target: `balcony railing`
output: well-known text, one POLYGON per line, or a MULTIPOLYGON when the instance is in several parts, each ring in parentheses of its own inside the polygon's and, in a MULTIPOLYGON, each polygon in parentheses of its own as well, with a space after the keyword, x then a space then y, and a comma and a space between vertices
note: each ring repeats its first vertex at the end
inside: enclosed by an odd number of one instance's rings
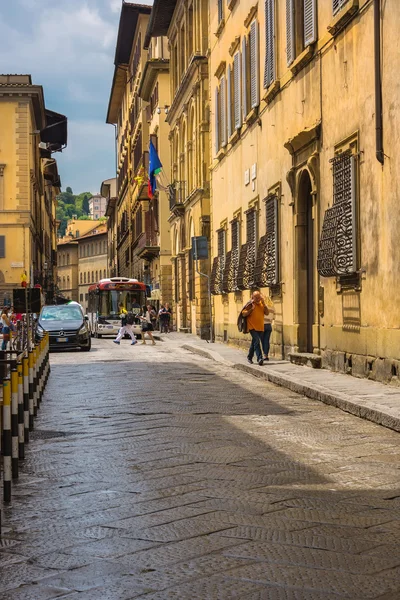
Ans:
POLYGON ((184 201, 186 197, 186 181, 176 181, 168 187, 169 193, 169 199, 170 211, 175 213, 184 211, 183 207, 184 201))

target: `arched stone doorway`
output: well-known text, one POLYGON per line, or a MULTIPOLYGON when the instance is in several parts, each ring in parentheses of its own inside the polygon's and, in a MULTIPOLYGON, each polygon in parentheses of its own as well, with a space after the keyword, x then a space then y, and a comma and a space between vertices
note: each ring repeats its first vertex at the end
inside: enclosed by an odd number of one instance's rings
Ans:
POLYGON ((313 352, 314 348, 313 337, 313 327, 315 320, 315 293, 316 265, 314 247, 315 236, 312 185, 308 169, 303 169, 298 176, 296 207, 296 285, 296 313, 298 328, 298 348, 300 352, 313 352))

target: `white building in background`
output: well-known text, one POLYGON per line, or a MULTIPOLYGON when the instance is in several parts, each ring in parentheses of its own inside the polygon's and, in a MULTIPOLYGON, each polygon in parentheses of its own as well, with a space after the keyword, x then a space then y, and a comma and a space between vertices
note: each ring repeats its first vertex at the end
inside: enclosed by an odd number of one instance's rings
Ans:
POLYGON ((89 211, 90 217, 94 220, 96 220, 104 216, 105 216, 107 200, 99 194, 96 194, 89 199, 89 211))

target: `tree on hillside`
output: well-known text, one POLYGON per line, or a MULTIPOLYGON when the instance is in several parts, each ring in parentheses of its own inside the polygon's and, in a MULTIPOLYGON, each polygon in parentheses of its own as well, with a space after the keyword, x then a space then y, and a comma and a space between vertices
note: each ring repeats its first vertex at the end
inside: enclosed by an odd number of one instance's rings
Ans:
POLYGON ((70 187, 66 187, 66 192, 72 195, 73 193, 72 188, 70 187))
POLYGON ((85 194, 83 199, 82 208, 83 212, 87 215, 89 215, 90 210, 89 205, 89 199, 88 195, 85 194))
POLYGON ((93 195, 89 192, 84 192, 77 195, 73 195, 71 187, 67 187, 65 192, 60 193, 57 197, 57 218, 60 222, 59 233, 61 237, 65 235, 68 220, 72 218, 75 214, 78 219, 82 217, 86 219, 89 218, 83 207, 84 199, 87 198, 87 202, 93 195))

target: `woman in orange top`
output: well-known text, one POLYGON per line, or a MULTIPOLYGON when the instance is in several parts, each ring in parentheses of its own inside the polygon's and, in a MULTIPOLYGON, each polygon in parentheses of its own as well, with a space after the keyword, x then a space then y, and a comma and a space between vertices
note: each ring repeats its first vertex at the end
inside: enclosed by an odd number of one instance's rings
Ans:
POLYGON ((263 356, 261 351, 264 334, 264 315, 268 315, 269 311, 259 291, 253 292, 251 301, 242 311, 243 316, 247 317, 247 322, 248 330, 252 338, 252 342, 250 346, 247 358, 248 362, 252 365, 254 353, 256 353, 257 361, 261 367, 263 364, 263 356))

